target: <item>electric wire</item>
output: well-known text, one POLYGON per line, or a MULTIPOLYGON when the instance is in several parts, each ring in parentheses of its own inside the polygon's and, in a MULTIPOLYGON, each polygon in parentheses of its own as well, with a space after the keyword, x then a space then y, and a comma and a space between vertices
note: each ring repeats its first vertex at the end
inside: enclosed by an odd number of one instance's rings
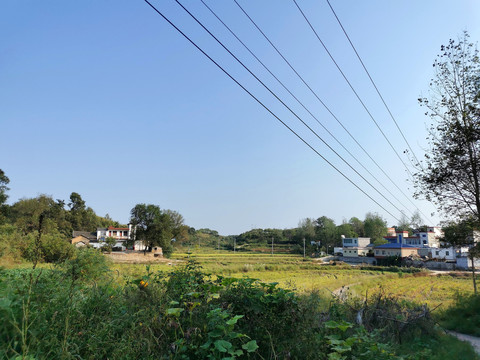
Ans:
POLYGON ((355 53, 362 66, 375 89, 386 109, 390 116, 394 122, 398 130, 402 136, 417 164, 421 164, 420 163, 408 141, 391 111, 379 90, 375 82, 371 76, 364 63, 356 48, 352 42, 343 25, 332 6, 329 0, 326 0, 339 25, 355 53))
POLYGON ((232 75, 226 70, 201 48, 187 35, 183 32, 159 10, 147 0, 143 0, 171 26, 212 62, 226 75, 238 85, 243 90, 285 127, 329 165, 360 191, 388 214, 398 221, 400 220, 377 201, 333 164, 289 126, 260 100, 244 86, 232 75))
POLYGON ((327 133, 350 155, 371 177, 377 181, 377 183, 385 189, 402 207, 406 209, 413 215, 413 212, 398 199, 372 172, 360 162, 357 157, 348 150, 328 128, 312 113, 296 95, 291 92, 288 88, 253 52, 237 35, 217 14, 213 9, 206 4, 204 0, 200 0, 202 3, 217 19, 242 45, 262 66, 302 107, 306 110, 327 133))
MULTIPOLYGON (((401 162, 404 166, 411 178, 413 178, 413 175, 392 144, 373 116, 370 112, 367 107, 354 88, 330 52, 305 14, 298 4, 296 0, 293 0, 296 6, 322 46, 329 56, 347 83, 374 123, 385 139, 397 156, 401 162)), ((418 211, 427 219, 431 221, 421 210, 417 208, 418 211)))
POLYGON ((318 95, 312 88, 291 64, 269 38, 236 0, 234 0, 235 3, 254 26, 262 35, 297 76, 324 107, 341 126, 344 130, 362 150, 379 169, 385 176, 399 191, 416 209, 420 213, 427 219, 428 218, 413 202, 405 193, 391 178, 379 164, 373 158, 344 125, 336 116, 327 106, 318 95))
POLYGON ((363 107, 378 129, 399 159, 406 169, 409 174, 413 177, 409 169, 401 157, 393 146, 390 141, 373 116, 363 101, 338 64, 324 43, 321 39, 316 31, 306 16, 303 11, 299 6, 296 0, 293 1, 310 27, 321 44, 337 68, 353 92, 363 107))
POLYGON ((240 60, 209 30, 178 0, 174 1, 195 20, 216 42, 220 45, 246 70, 272 95, 300 121, 305 126, 321 141, 338 157, 348 166, 369 185, 381 196, 388 202, 398 211, 403 212, 375 187, 335 150, 319 135, 281 99, 263 82, 240 60))

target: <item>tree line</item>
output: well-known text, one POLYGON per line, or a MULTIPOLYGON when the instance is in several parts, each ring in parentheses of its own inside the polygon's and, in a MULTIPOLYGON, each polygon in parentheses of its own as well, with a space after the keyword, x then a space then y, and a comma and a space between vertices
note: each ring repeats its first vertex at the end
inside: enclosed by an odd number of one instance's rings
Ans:
MULTIPOLYGON (((303 252, 303 242, 310 251, 331 250, 342 243, 341 237, 369 237, 376 245, 384 242, 383 236, 387 235, 387 223, 379 214, 368 212, 363 220, 354 217, 339 224, 329 217, 307 218, 301 220, 296 228, 282 229, 253 229, 237 235, 222 236, 215 230, 206 228, 196 229, 185 224, 183 216, 175 210, 161 209, 158 205, 148 204, 138 204, 131 209, 129 221, 133 229, 131 241, 143 240, 149 250, 155 246, 161 246, 168 257, 176 246, 195 246, 217 248, 232 250, 248 250, 270 246, 272 242, 278 246, 285 245, 289 251, 303 252)), ((71 254, 71 249, 67 246, 74 230, 94 232, 98 227, 127 227, 107 215, 99 217, 92 208, 88 206, 79 193, 72 192, 68 201, 53 198, 47 195, 21 199, 11 205, 6 204, 9 179, 0 168, 0 234, 2 247, 4 254, 9 249, 30 259, 36 237, 42 235, 42 257, 50 261, 67 257, 71 254)), ((403 216, 401 222, 396 227, 403 230, 412 230, 419 218, 417 213, 411 220, 403 216)))

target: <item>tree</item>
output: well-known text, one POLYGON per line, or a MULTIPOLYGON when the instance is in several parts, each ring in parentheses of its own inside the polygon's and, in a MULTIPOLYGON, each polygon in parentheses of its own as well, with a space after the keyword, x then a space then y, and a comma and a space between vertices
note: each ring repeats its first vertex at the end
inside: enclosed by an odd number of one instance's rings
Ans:
POLYGON ((81 195, 73 191, 70 196, 70 202, 68 205, 70 209, 68 216, 68 219, 72 225, 73 230, 93 231, 99 223, 97 216, 91 207, 86 207, 85 201, 82 199, 81 195))
POLYGON ((451 39, 447 45, 441 45, 441 52, 434 61, 435 76, 430 83, 429 97, 421 97, 418 102, 427 109, 425 114, 430 117, 432 121, 428 134, 429 147, 423 161, 418 164, 414 178, 416 190, 415 194, 416 198, 424 198, 435 203, 440 210, 458 220, 473 218, 478 226, 480 222, 480 69, 479 53, 474 44, 470 43, 468 33, 464 32, 463 36, 456 41, 451 39))
POLYGON ((169 216, 171 221, 173 237, 175 238, 177 242, 184 242, 188 241, 189 237, 189 227, 184 224, 184 219, 182 215, 176 211, 167 209, 162 212, 169 216))
POLYGON ((117 241, 115 238, 111 237, 106 237, 105 240, 105 245, 101 248, 104 250, 108 252, 111 252, 113 248, 117 242, 117 241))
POLYGON ((370 213, 370 212, 366 214, 364 222, 365 236, 370 238, 372 243, 379 244, 385 243, 383 236, 387 236, 387 230, 386 221, 379 215, 375 213, 370 213))
POLYGON ((351 224, 354 231, 358 237, 363 237, 365 236, 364 231, 364 225, 363 221, 362 221, 356 217, 352 217, 349 221, 350 225, 351 224))
POLYGON ((424 223, 422 218, 418 210, 415 210, 410 219, 410 223, 413 229, 418 230, 420 230, 423 226, 424 228, 424 223))
POLYGON ((408 231, 410 235, 412 232, 412 228, 410 219, 408 218, 404 212, 402 212, 398 223, 396 229, 398 231, 408 231))
POLYGON ((475 234, 477 226, 477 221, 474 217, 469 219, 465 219, 459 222, 451 222, 443 227, 443 242, 447 243, 453 246, 469 246, 469 252, 468 257, 472 263, 472 276, 474 291, 475 294, 477 294, 476 278, 475 273, 475 258, 480 257, 480 243, 475 243, 475 234))
POLYGON ((316 223, 314 219, 306 218, 300 221, 298 225, 297 237, 300 238, 301 243, 303 246, 303 240, 305 237, 305 240, 309 243, 314 240, 316 235, 315 230, 315 223, 316 223))
POLYGON ((130 223, 132 224, 134 231, 134 240, 144 240, 150 251, 153 246, 161 246, 164 254, 168 256, 173 250, 171 242, 173 238, 173 222, 169 215, 161 210, 159 206, 151 204, 137 204, 131 211, 131 216, 130 223))
POLYGON ((321 242, 321 246, 325 247, 327 250, 327 247, 332 247, 336 245, 341 241, 339 235, 338 237, 336 226, 334 220, 331 219, 325 216, 322 216, 316 220, 316 225, 315 230, 317 239, 321 242))
POLYGON ((8 177, 7 177, 2 169, 0 169, 0 206, 1 206, 5 203, 8 198, 8 195, 5 193, 10 189, 6 186, 8 185, 10 181, 8 177))

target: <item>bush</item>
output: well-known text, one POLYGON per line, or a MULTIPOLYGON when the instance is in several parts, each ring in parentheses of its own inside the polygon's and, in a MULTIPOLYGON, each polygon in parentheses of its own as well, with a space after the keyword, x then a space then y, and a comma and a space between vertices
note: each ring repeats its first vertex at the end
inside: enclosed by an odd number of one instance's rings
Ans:
POLYGON ((440 313, 439 318, 441 325, 448 329, 457 331, 466 334, 470 334, 476 336, 480 336, 480 295, 468 295, 457 293, 454 305, 446 310, 440 313))
MULTIPOLYGON (((387 333, 392 327, 392 319, 409 320, 404 314, 414 308, 394 301, 389 298, 372 298, 366 304, 359 302, 344 303, 322 299, 317 293, 300 295, 280 288, 274 283, 267 284, 254 279, 212 278, 193 262, 167 273, 151 273, 149 266, 144 276, 129 280, 125 286, 119 286, 107 281, 95 282, 79 280, 99 279, 107 267, 103 255, 94 249, 77 250, 75 257, 56 270, 0 270, 0 358, 73 359, 232 359, 240 358, 259 359, 398 359, 396 342, 392 341, 382 344, 388 338, 387 333), (357 306, 364 307, 364 326, 355 325, 357 306)), ((432 341, 439 339, 430 322, 426 322, 430 327, 429 348, 418 349, 418 354, 409 355, 403 359, 433 359, 437 347, 432 341)), ((444 358, 456 358, 446 352, 444 358)), ((419 328, 411 334, 423 331, 419 328)))
POLYGON ((63 270, 74 280, 84 280, 89 281, 107 277, 109 274, 109 261, 100 251, 92 248, 78 248, 75 252, 73 257, 60 265, 63 270))

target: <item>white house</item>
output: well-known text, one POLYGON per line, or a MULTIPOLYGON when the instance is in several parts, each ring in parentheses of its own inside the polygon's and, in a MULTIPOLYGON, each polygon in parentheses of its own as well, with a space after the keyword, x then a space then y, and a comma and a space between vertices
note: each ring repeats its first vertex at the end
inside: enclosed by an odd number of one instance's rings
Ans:
POLYGON ((358 247, 363 248, 368 247, 366 246, 370 244, 370 238, 363 237, 351 238, 347 238, 342 235, 342 245, 344 248, 347 247, 358 247))

